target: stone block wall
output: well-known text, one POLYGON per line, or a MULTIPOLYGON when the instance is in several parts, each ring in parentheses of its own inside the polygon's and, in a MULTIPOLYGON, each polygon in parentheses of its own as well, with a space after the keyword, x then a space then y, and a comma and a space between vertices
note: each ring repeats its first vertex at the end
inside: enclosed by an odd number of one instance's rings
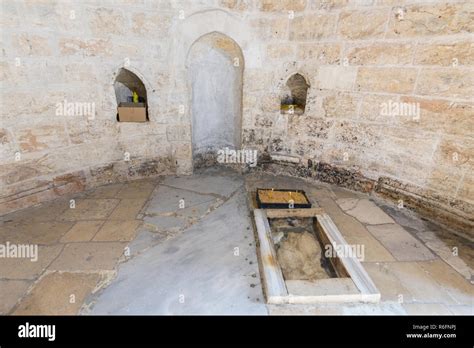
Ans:
POLYGON ((242 144, 262 152, 297 156, 304 168, 311 159, 311 168, 338 168, 374 182, 383 181, 384 193, 397 200, 405 190, 419 202, 434 203, 465 223, 472 224, 473 202, 474 56, 473 52, 474 6, 473 1, 389 0, 172 0, 37 1, 1 0, 2 47, 1 56, 2 110, 0 130, 0 209, 2 213, 34 204, 68 192, 73 192, 108 182, 152 175, 192 172, 192 132, 186 56, 193 42, 206 33, 217 31, 234 40, 241 48, 245 62, 243 87, 242 144), (116 75, 123 66, 141 78, 147 89, 150 123, 117 123, 113 84, 116 75), (280 114, 280 95, 288 80, 295 72, 303 75, 309 85, 305 111, 303 115, 280 114), (94 103, 95 116, 57 114, 58 103, 94 103), (416 107, 407 111, 403 105, 416 107))

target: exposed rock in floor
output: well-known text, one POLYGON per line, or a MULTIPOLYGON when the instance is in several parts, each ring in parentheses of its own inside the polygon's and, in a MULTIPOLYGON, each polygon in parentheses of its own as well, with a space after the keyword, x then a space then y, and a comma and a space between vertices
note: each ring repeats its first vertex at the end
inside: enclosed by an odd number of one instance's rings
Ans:
POLYGON ((288 280, 311 280, 329 278, 329 276, 321 265, 321 249, 319 244, 315 238, 311 233, 307 232, 300 233, 296 232, 288 232, 286 238, 281 241, 277 253, 277 257, 285 279, 288 280))

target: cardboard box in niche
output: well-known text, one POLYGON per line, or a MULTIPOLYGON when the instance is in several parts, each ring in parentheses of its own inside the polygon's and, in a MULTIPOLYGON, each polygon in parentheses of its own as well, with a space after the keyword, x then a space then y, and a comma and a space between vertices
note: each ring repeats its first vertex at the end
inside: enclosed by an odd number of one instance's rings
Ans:
POLYGON ((118 107, 118 120, 121 122, 147 122, 146 113, 146 108, 145 103, 120 103, 118 107))

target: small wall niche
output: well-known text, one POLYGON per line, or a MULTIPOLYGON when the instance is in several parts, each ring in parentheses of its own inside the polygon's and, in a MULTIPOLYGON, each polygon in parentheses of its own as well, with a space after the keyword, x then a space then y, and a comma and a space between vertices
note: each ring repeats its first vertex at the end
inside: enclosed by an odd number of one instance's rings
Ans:
POLYGON ((297 73, 290 77, 287 81, 285 90, 282 94, 281 101, 281 105, 280 109, 282 114, 295 114, 300 115, 304 113, 306 104, 307 92, 309 85, 301 74, 297 73))
POLYGON ((114 84, 115 93, 118 107, 117 114, 117 121, 122 122, 144 122, 149 120, 148 116, 147 97, 147 92, 145 86, 138 76, 132 72, 124 68, 121 68, 116 77, 114 84))

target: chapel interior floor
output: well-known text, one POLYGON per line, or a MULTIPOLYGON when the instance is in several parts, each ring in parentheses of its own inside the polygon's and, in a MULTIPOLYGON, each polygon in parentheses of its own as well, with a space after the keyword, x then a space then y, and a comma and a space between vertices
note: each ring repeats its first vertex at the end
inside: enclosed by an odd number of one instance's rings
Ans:
POLYGON ((301 179, 258 173, 241 175, 228 169, 211 168, 190 176, 157 178, 108 185, 0 217, 0 244, 37 244, 40 248, 37 262, 16 258, 1 258, 0 266, 0 313, 17 315, 64 314, 358 314, 473 314, 474 288, 471 275, 474 264, 474 248, 472 243, 420 218, 415 214, 379 198, 321 183, 310 183, 301 179), (377 304, 266 305, 258 265, 255 236, 247 193, 257 187, 297 188, 305 190, 313 205, 322 207, 333 220, 349 244, 363 244, 365 252, 363 265, 381 293, 381 301, 377 304), (70 199, 75 199, 75 209, 70 208, 70 199), (184 199, 184 209, 180 208, 179 200, 184 199), (453 253, 453 247, 457 248, 458 254, 453 253))

